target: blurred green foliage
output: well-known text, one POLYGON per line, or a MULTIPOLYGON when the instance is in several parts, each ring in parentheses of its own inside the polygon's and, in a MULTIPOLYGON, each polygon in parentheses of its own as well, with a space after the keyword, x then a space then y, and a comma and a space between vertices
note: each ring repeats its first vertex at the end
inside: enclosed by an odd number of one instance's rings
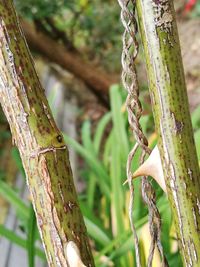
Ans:
POLYGON ((120 69, 121 42, 122 26, 120 22, 119 24, 120 10, 117 1, 112 0, 108 1, 92 0, 94 1, 84 0, 48 0, 44 1, 38 0, 29 0, 25 1, 21 0, 16 0, 16 6, 19 13, 25 18, 40 22, 47 31, 49 31, 49 26, 47 22, 48 18, 52 20, 56 28, 66 33, 67 38, 79 51, 83 51, 83 56, 96 63, 100 63, 103 67, 111 71, 115 71, 120 69))
POLYGON ((63 8, 66 8, 71 6, 73 2, 72 0, 42 0, 44 1, 38 0, 25 0, 27 1, 19 0, 15 0, 15 4, 17 9, 20 13, 22 15, 27 18, 32 19, 41 19, 46 17, 53 16, 56 14, 61 14, 63 8))

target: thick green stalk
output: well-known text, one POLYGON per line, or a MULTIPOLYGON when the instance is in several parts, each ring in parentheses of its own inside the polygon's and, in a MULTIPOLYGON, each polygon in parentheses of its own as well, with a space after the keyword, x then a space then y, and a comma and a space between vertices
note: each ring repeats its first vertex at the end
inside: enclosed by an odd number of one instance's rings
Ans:
POLYGON ((160 151, 161 157, 169 199, 174 216, 180 248, 185 266, 200 266, 200 175, 191 122, 183 69, 174 9, 172 0, 136 0, 139 26, 146 59, 152 105, 154 116, 156 129, 159 137, 158 146, 160 151))
POLYGON ((48 103, 34 68, 33 62, 11 0, 0 0, 0 100, 11 129, 13 141, 19 149, 26 175, 37 219, 38 225, 48 261, 49 266, 82 266, 81 261, 87 266, 94 266, 88 242, 87 234, 82 215, 79 206, 75 190, 66 146, 63 140, 63 136, 57 128, 52 116, 48 103), (74 261, 76 257, 80 265, 75 265, 74 261))

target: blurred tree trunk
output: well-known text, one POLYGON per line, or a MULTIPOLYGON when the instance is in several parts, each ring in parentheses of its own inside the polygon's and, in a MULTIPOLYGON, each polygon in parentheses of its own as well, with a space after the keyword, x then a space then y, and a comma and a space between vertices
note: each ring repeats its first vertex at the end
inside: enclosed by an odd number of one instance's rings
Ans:
POLYGON ((81 212, 79 206, 75 190, 66 146, 61 133, 57 128, 52 116, 48 103, 34 68, 32 59, 29 51, 11 0, 0 0, 0 100, 11 129, 13 141, 18 147, 26 174, 39 229, 46 253, 49 266, 94 266, 89 244, 86 230, 81 212), (78 265, 70 262, 77 259, 78 265))
POLYGON ((175 221, 177 234, 179 245, 183 260, 185 266, 191 266, 195 267, 200 266, 200 174, 190 116, 183 68, 174 9, 172 0, 161 1, 159 0, 137 0, 137 11, 140 31, 146 59, 152 104, 156 128, 159 137, 158 144, 162 162, 168 194, 175 221))

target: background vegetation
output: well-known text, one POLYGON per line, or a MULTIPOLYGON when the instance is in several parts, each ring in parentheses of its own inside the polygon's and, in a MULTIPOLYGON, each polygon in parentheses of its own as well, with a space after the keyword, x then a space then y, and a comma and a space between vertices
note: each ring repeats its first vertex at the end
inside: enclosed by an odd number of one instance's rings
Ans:
MULTIPOLYGON (((125 166, 128 153, 134 142, 129 130, 124 104, 126 95, 124 89, 117 85, 107 88, 107 94, 103 92, 109 99, 108 105, 99 101, 99 97, 93 99, 93 87, 88 91, 90 102, 81 92, 83 85, 75 78, 76 85, 69 85, 67 96, 70 100, 70 91, 76 87, 76 95, 83 100, 80 104, 76 102, 78 118, 76 122, 76 127, 78 134, 77 141, 64 131, 65 140, 71 149, 77 153, 77 188, 80 193, 79 200, 91 241, 96 266, 135 266, 135 260, 132 236, 129 225, 128 212, 129 191, 127 186, 121 186, 126 178, 125 166)), ((15 4, 23 20, 27 20, 35 25, 37 31, 42 33, 66 48, 66 53, 75 55, 88 64, 92 64, 94 71, 101 71, 103 79, 105 73, 113 77, 114 81, 118 82, 121 68, 120 63, 122 26, 119 20, 119 8, 116 1, 84 0, 68 0, 52 1, 30 0, 24 1, 16 0, 15 4)), ((16 189, 15 182, 16 173, 21 172, 20 178, 25 184, 25 176, 17 148, 11 146, 11 136, 2 112, 0 112, 0 190, 1 200, 0 235, 26 250, 27 254, 29 267, 35 266, 35 258, 38 257, 45 262, 45 256, 40 244, 40 239, 33 209, 28 199, 22 199, 20 190, 16 189), (8 203, 14 208, 19 224, 20 234, 5 225, 8 208, 8 203)), ((158 207, 162 217, 162 238, 164 249, 170 266, 182 266, 177 245, 172 216, 166 196, 156 183, 149 178, 156 189, 158 207)), ((140 239, 140 243, 144 265, 147 257, 150 237, 148 230, 148 211, 141 198, 140 185, 139 179, 134 182, 135 189, 134 212, 134 218, 140 239)), ((147 136, 151 147, 155 146, 157 137, 155 132, 148 94, 146 77, 143 62, 142 48, 138 58, 139 76, 141 87, 141 99, 144 109, 144 115, 141 120, 142 127, 147 136)), ((177 15, 181 24, 193 20, 198 21, 200 14, 200 3, 189 4, 184 1, 177 1, 177 15)), ((192 119, 198 156, 200 162, 200 99, 198 103, 191 101, 192 119)), ((187 81, 192 92, 199 88, 198 80, 200 76, 200 68, 187 72, 187 81)), ((49 95, 49 101, 55 118, 59 116, 59 111, 55 104, 58 91, 54 89, 49 95)), ((64 87, 68 77, 59 69, 52 65, 53 69, 58 77, 62 77, 64 87)), ((160 266, 160 261, 157 253, 154 260, 154 266, 160 266)), ((138 157, 134 158, 132 169, 138 168, 138 157)), ((36 47, 33 51, 37 62, 40 52, 36 47)))

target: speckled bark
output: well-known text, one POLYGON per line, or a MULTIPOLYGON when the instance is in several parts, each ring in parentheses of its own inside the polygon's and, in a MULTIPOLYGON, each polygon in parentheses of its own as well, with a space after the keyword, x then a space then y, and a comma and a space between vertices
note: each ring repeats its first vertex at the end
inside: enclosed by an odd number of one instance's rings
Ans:
POLYGON ((0 100, 11 129, 13 141, 19 149, 25 171, 35 210, 38 224, 48 260, 49 266, 69 266, 66 257, 66 250, 68 242, 72 241, 76 244, 80 251, 81 259, 86 266, 94 266, 88 242, 87 234, 82 215, 80 211, 75 190, 66 146, 60 132, 57 128, 48 105, 44 92, 34 68, 32 59, 27 46, 12 4, 11 0, 0 0, 0 100))
POLYGON ((167 189, 172 210, 174 215, 181 253, 183 258, 184 265, 188 267, 200 266, 200 175, 190 116, 181 55, 173 4, 172 0, 137 0, 137 10, 141 34, 147 65, 147 69, 150 87, 150 91, 156 128, 159 138, 158 146, 160 151, 167 189))

